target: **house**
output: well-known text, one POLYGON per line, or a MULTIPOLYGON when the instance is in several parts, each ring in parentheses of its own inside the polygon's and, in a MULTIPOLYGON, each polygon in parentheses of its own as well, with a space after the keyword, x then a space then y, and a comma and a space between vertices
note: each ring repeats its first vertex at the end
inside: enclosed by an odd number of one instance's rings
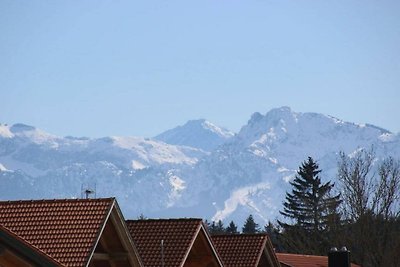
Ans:
MULTIPOLYGON (((278 259, 281 264, 282 267, 328 267, 328 257, 326 256, 304 255, 300 254, 276 253, 276 254, 278 259)), ((351 263, 351 267, 360 267, 359 265, 351 263)))
POLYGON ((226 267, 279 267, 280 265, 277 259, 272 245, 267 234, 263 233, 258 234, 243 234, 221 235, 213 235, 212 240, 226 267))
POLYGON ((0 201, 0 266, 54 266, 77 267, 141 267, 142 265, 132 239, 129 233, 118 205, 114 197, 104 199, 75 199, 53 200, 9 201, 0 201))
POLYGON ((201 219, 147 219, 143 220, 129 220, 126 222, 133 240, 137 247, 138 251, 143 263, 144 267, 154 267, 158 266, 165 267, 222 267, 223 265, 213 245, 209 235, 201 219))

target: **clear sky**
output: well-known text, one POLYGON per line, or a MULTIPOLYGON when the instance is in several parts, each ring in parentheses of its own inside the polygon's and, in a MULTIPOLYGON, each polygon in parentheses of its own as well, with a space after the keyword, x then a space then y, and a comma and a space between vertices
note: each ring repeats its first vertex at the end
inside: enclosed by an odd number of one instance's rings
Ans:
POLYGON ((20 122, 33 125, 54 134, 96 137, 114 135, 152 136, 192 119, 204 118, 235 131, 245 124, 253 112, 266 113, 269 109, 286 105, 299 112, 311 111, 332 115, 347 121, 374 124, 395 132, 400 132, 400 0, 147 0, 143 1, 123 0, 35 0, 0 0, 0 122, 9 124, 20 122))

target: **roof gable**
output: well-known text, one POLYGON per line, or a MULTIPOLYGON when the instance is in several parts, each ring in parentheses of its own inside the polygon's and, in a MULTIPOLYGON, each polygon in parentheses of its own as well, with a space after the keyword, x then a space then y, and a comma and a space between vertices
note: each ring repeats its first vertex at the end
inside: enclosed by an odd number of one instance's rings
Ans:
POLYGON ((193 245, 196 243, 196 248, 201 247, 203 248, 209 245, 211 252, 215 258, 215 262, 218 262, 217 266, 221 266, 220 261, 215 251, 205 230, 201 219, 150 219, 146 220, 128 220, 127 225, 133 239, 137 247, 140 256, 145 267, 161 266, 170 267, 180 267, 195 260, 194 257, 200 255, 192 252, 193 245), (160 245, 163 240, 163 246, 160 245), (207 243, 202 245, 201 242, 207 243))
POLYGON ((90 257, 89 266, 94 267, 101 266, 124 267, 136 267, 143 266, 141 262, 137 251, 127 227, 124 219, 116 201, 99 235, 90 257))
POLYGON ((14 233, 30 244, 36 247, 57 261, 68 267, 85 266, 88 262, 102 228, 115 202, 113 198, 106 199, 82 199, 48 200, 24 201, 0 201, 0 223, 14 233))
POLYGON ((214 267, 223 266, 223 265, 210 237, 207 230, 205 228, 203 223, 201 223, 201 226, 192 243, 191 247, 190 247, 186 258, 182 265, 182 266, 187 267, 204 267, 202 266, 210 267, 214 267))
POLYGON ((213 235, 212 238, 216 248, 223 261, 225 266, 230 267, 258 267, 262 259, 263 264, 266 260, 269 266, 279 266, 278 262, 269 240, 267 234, 232 234, 226 235, 213 235))

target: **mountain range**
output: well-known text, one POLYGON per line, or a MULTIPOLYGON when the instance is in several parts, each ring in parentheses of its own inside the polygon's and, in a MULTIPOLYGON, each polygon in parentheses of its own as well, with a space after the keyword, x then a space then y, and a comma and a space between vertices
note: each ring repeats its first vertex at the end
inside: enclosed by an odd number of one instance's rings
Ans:
POLYGON ((389 155, 400 159, 400 135, 372 125, 347 122, 324 114, 295 112, 287 106, 270 110, 267 114, 254 113, 237 134, 217 126, 206 120, 194 120, 151 138, 114 136, 98 138, 59 137, 25 124, 0 125, 0 198, 4 200, 14 199, 69 198, 85 197, 84 191, 91 188, 97 197, 116 196, 126 217, 135 218, 141 214, 147 217, 200 217, 212 220, 222 220, 227 223, 232 219, 240 225, 249 214, 253 214, 259 223, 263 224, 278 217, 286 191, 290 189, 289 181, 293 178, 300 164, 309 156, 316 159, 322 171, 322 179, 337 182, 336 173, 338 154, 341 150, 350 155, 359 149, 374 147, 378 160, 389 155))

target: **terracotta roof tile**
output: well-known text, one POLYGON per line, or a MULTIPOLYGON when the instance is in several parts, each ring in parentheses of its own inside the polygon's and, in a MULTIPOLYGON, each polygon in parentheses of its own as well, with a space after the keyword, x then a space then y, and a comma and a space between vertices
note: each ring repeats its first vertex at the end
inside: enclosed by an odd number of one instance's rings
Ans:
POLYGON ((202 219, 159 219, 155 220, 149 219, 147 220, 128 220, 127 225, 138 251, 143 263, 145 267, 155 267, 161 266, 161 240, 164 240, 164 267, 177 267, 181 266, 196 235, 202 224, 202 219))
POLYGON ((92 250, 101 228, 114 202, 113 198, 106 199, 82 199, 48 200, 16 201, 0 201, 0 223, 8 229, 17 235, 42 251, 54 259, 69 267, 76 267, 85 265, 92 250))
POLYGON ((237 234, 233 235, 213 235, 212 238, 214 244, 226 267, 250 267, 257 266, 261 255, 268 238, 267 234, 237 234))
POLYGON ((54 259, 37 247, 31 244, 17 235, 13 232, 2 225, 0 223, 0 233, 2 237, 7 236, 12 238, 12 240, 19 242, 16 244, 22 244, 23 247, 24 245, 24 250, 28 249, 34 251, 38 256, 43 258, 50 264, 56 266, 64 266, 64 265, 54 259))
MULTIPOLYGON (((293 267, 328 267, 328 257, 326 256, 305 255, 299 254, 277 253, 276 253, 277 257, 279 261, 280 262, 293 267)), ((354 267, 360 267, 360 266, 352 263, 351 266, 354 267)))

